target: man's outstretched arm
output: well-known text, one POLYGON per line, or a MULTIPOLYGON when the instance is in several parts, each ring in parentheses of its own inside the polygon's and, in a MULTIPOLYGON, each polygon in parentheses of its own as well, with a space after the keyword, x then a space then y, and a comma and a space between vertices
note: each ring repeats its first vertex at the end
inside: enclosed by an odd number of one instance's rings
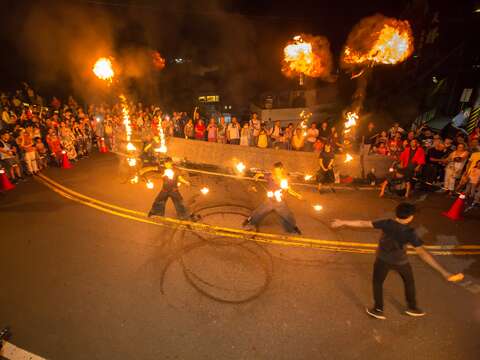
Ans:
POLYGON ((331 224, 332 229, 333 228, 339 228, 344 226, 358 228, 372 228, 374 227, 372 222, 371 221, 359 220, 343 220, 335 219, 331 224))
POLYGON ((434 269, 440 273, 446 280, 452 282, 462 281, 464 277, 463 273, 453 274, 447 271, 443 266, 439 264, 436 260, 423 246, 415 247, 416 252, 423 261, 429 265, 434 269))

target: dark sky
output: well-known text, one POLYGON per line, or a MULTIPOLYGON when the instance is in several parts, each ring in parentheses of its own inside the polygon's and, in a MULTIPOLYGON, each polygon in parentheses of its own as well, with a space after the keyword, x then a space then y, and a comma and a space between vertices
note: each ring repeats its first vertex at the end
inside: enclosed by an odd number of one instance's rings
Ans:
POLYGON ((341 49, 351 28, 363 17, 379 12, 385 15, 401 18, 406 15, 407 6, 412 3, 422 3, 427 0, 358 0, 354 1, 340 0, 329 1, 313 0, 280 1, 268 0, 139 0, 135 1, 115 0, 78 0, 64 1, 42 0, 4 0, 0 17, 0 40, 3 50, 0 59, 0 69, 4 86, 10 87, 22 79, 28 79, 35 85, 46 88, 63 80, 76 90, 90 86, 86 80, 82 82, 82 77, 86 77, 93 59, 100 54, 109 51, 128 62, 130 75, 139 78, 147 78, 151 74, 135 67, 141 59, 140 50, 153 49, 158 50, 169 60, 178 57, 191 58, 195 63, 207 67, 220 63, 224 68, 234 91, 245 93, 282 85, 283 78, 280 71, 281 52, 285 44, 293 35, 302 32, 326 36, 330 41, 336 64, 341 49))

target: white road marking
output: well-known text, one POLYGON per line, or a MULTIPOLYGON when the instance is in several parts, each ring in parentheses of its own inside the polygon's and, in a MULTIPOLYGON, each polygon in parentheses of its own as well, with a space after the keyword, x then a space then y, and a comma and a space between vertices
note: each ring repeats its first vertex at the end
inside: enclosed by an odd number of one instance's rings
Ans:
POLYGON ((3 340, 3 345, 0 351, 0 356, 10 360, 47 360, 40 356, 36 355, 18 347, 11 343, 3 340))

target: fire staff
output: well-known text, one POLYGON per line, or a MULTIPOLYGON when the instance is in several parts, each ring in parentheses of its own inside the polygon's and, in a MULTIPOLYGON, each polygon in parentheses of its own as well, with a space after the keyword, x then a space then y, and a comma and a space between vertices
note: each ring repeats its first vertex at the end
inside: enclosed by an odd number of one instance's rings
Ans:
POLYGON ((244 228, 251 230, 255 230, 264 217, 273 211, 277 213, 280 216, 283 227, 287 232, 292 233, 301 234, 299 228, 297 227, 295 217, 283 198, 286 192, 301 200, 302 196, 290 188, 288 184, 288 180, 282 163, 278 162, 274 164, 274 168, 272 173, 260 173, 255 176, 257 180, 262 177, 267 181, 267 194, 265 201, 261 204, 252 212, 251 216, 247 218, 243 224, 244 228))
POLYGON ((188 215, 188 211, 184 204, 183 199, 179 191, 179 184, 191 185, 190 183, 181 176, 177 174, 173 167, 173 160, 169 157, 165 159, 164 164, 165 169, 163 173, 163 182, 161 190, 155 199, 149 212, 147 217, 156 216, 164 216, 166 203, 169 198, 173 201, 176 211, 178 217, 184 220, 189 219, 193 219, 193 215, 188 215))

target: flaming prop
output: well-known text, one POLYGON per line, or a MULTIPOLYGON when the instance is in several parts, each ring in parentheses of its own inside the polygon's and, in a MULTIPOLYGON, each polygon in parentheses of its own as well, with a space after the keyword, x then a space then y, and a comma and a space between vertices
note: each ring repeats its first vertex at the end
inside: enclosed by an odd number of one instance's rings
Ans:
POLYGON ((238 162, 240 163, 237 163, 235 167, 236 171, 240 174, 243 174, 246 168, 246 167, 243 162, 238 162))
POLYGON ((413 37, 411 28, 408 21, 403 21, 377 14, 363 19, 354 27, 348 37, 342 58, 342 64, 344 67, 359 66, 372 66, 378 64, 396 64, 405 61, 413 52, 413 37))
POLYGON ((160 144, 159 148, 155 149, 155 152, 160 153, 165 153, 167 152, 167 148, 166 144, 164 131, 161 118, 159 118, 158 127, 159 136, 160 140, 160 144))
POLYGON ((290 77, 300 76, 301 82, 304 76, 320 78, 327 78, 331 75, 332 61, 332 55, 330 49, 330 45, 327 39, 321 36, 315 36, 304 34, 295 36, 285 47, 282 70, 285 76, 290 77))
POLYGON ((347 163, 353 160, 353 157, 349 154, 347 152, 346 157, 346 158, 344 162, 347 163))
POLYGON ((323 208, 323 206, 319 204, 314 204, 316 205, 313 205, 314 210, 317 211, 321 211, 323 208))
POLYGON ((107 81, 111 83, 115 74, 114 70, 113 69, 112 63, 110 59, 105 57, 102 57, 97 60, 92 69, 94 73, 99 79, 107 81))
POLYGON ((208 187, 202 187, 200 190, 200 191, 203 195, 207 195, 209 192, 210 191, 208 187))

